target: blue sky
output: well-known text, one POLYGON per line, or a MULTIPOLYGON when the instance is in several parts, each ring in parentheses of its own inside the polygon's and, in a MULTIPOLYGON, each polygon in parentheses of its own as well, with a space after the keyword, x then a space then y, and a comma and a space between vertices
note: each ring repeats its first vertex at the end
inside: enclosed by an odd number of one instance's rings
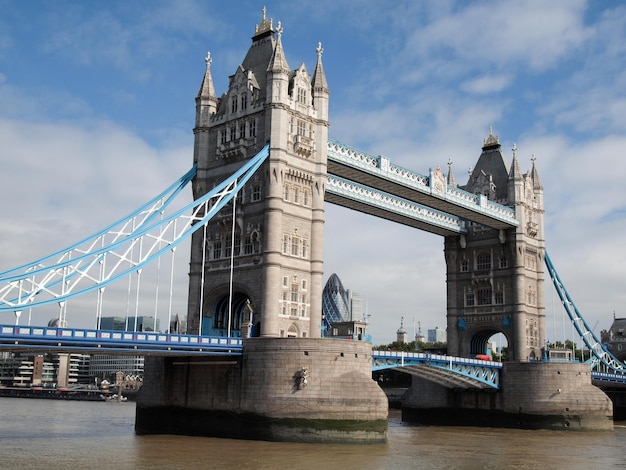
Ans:
MULTIPOLYGON (((492 125, 509 159, 515 142, 522 171, 529 170, 533 153, 544 188, 547 250, 580 311, 597 333, 611 324, 613 312, 626 317, 626 247, 626 192, 623 185, 626 174, 626 6, 620 2, 550 1, 376 1, 326 0, 267 2, 267 16, 284 27, 283 45, 292 70, 304 63, 313 72, 317 42, 322 41, 324 65, 330 89, 330 136, 423 174, 451 158, 457 182, 464 185, 492 125)), ((68 245, 124 215, 162 190, 191 166, 193 149, 194 99, 203 76, 207 51, 211 51, 216 93, 226 92, 227 81, 246 54, 255 25, 261 21, 263 3, 207 1, 0 1, 0 218, 0 270, 11 268, 68 245)), ((336 271, 345 286, 361 293, 366 301, 375 344, 393 341, 402 316, 411 334, 414 320, 425 329, 445 326, 445 271, 441 238, 327 204, 325 278, 336 271)), ((176 311, 185 312, 186 254, 176 279, 181 294, 176 311)), ((553 305, 558 303, 546 284, 548 337, 553 339, 553 305)), ((70 325, 84 326, 81 313, 68 311, 70 325)))

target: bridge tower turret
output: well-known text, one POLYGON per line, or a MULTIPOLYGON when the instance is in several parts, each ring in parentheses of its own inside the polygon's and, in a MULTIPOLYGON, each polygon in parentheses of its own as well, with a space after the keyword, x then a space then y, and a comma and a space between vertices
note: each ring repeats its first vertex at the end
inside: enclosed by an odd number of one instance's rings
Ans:
POLYGON ((293 70, 289 68, 282 45, 282 26, 265 17, 264 12, 262 21, 256 28, 251 45, 242 63, 229 78, 229 89, 220 98, 216 97, 210 73, 210 57, 197 99, 194 157, 199 169, 193 184, 194 197, 198 197, 225 179, 269 142, 271 151, 268 160, 236 198, 234 212, 231 204, 202 230, 197 231, 192 239, 188 309, 188 324, 191 331, 214 335, 238 335, 253 311, 252 335, 267 337, 320 337, 323 257, 324 194, 328 129, 328 89, 321 59, 321 44, 317 48, 317 61, 312 79, 304 64, 293 70), (231 256, 234 268, 231 282, 231 256))
POLYGON ((482 152, 463 189, 514 208, 518 226, 507 230, 497 230, 477 224, 469 223, 467 236, 446 237, 445 248, 447 271, 447 311, 448 355, 469 356, 485 353, 488 339, 495 333, 503 333, 508 340, 509 360, 522 361, 540 359, 546 338, 544 294, 544 262, 545 244, 543 224, 543 190, 534 161, 530 172, 522 175, 517 158, 517 149, 514 145, 512 164, 508 166, 498 138, 491 131, 483 146, 482 152))

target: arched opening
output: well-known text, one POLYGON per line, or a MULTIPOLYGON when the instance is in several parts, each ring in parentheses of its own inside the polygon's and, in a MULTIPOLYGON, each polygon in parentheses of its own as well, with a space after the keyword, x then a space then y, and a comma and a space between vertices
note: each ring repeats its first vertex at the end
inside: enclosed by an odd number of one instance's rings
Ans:
POLYGON ((487 356, 492 359, 498 361, 507 360, 508 340, 505 334, 500 331, 492 329, 477 332, 471 339, 470 344, 470 356, 473 357, 485 358, 487 356))
MULTIPOLYGON (((258 336, 258 328, 255 328, 255 318, 250 318, 251 310, 248 306, 251 303, 249 298, 244 292, 235 292, 232 297, 232 308, 230 314, 230 336, 237 337, 241 336, 241 328, 243 324, 252 321, 253 326, 250 336, 258 336)), ((205 318, 203 322, 203 334, 208 335, 223 336, 227 336, 229 332, 229 307, 230 295, 224 295, 217 300, 214 305, 212 318, 205 318)))

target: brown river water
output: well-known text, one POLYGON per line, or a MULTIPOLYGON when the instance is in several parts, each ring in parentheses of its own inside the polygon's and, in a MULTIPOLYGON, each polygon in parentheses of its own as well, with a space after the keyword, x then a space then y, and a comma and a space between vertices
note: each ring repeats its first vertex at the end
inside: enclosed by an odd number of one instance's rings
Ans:
POLYGON ((593 433, 550 431, 538 431, 461 427, 416 426, 402 423, 397 410, 391 410, 389 421, 389 443, 374 445, 333 445, 265 442, 165 435, 139 436, 134 435, 135 403, 66 401, 13 398, 0 398, 0 469, 106 469, 115 470, 138 469, 250 469, 254 470, 273 469, 315 470, 386 469, 594 469, 626 468, 626 423, 616 423, 614 431, 593 433))

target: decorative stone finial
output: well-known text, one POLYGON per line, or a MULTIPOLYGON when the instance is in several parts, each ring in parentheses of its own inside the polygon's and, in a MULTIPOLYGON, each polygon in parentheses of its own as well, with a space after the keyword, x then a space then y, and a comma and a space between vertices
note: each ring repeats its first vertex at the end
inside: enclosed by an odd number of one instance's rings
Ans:
POLYGON ((514 143, 512 149, 513 154, 513 158, 516 158, 517 154, 517 148, 516 143, 514 143))
MULTIPOLYGON (((277 27, 276 31, 279 37, 282 35, 283 31, 283 30, 280 20, 277 25, 277 27)), ((271 27, 271 20, 270 22, 270 29, 271 27)))
POLYGON ((533 162, 533 165, 536 160, 536 157, 534 153, 533 153, 531 157, 531 161, 533 162))
POLYGON ((211 55, 210 51, 208 51, 206 56, 205 61, 207 65, 207 67, 209 67, 212 61, 211 55))
POLYGON ((320 42, 318 42, 318 47, 317 45, 316 51, 318 58, 321 58, 321 56, 323 52, 324 51, 322 47, 322 43, 320 42))

